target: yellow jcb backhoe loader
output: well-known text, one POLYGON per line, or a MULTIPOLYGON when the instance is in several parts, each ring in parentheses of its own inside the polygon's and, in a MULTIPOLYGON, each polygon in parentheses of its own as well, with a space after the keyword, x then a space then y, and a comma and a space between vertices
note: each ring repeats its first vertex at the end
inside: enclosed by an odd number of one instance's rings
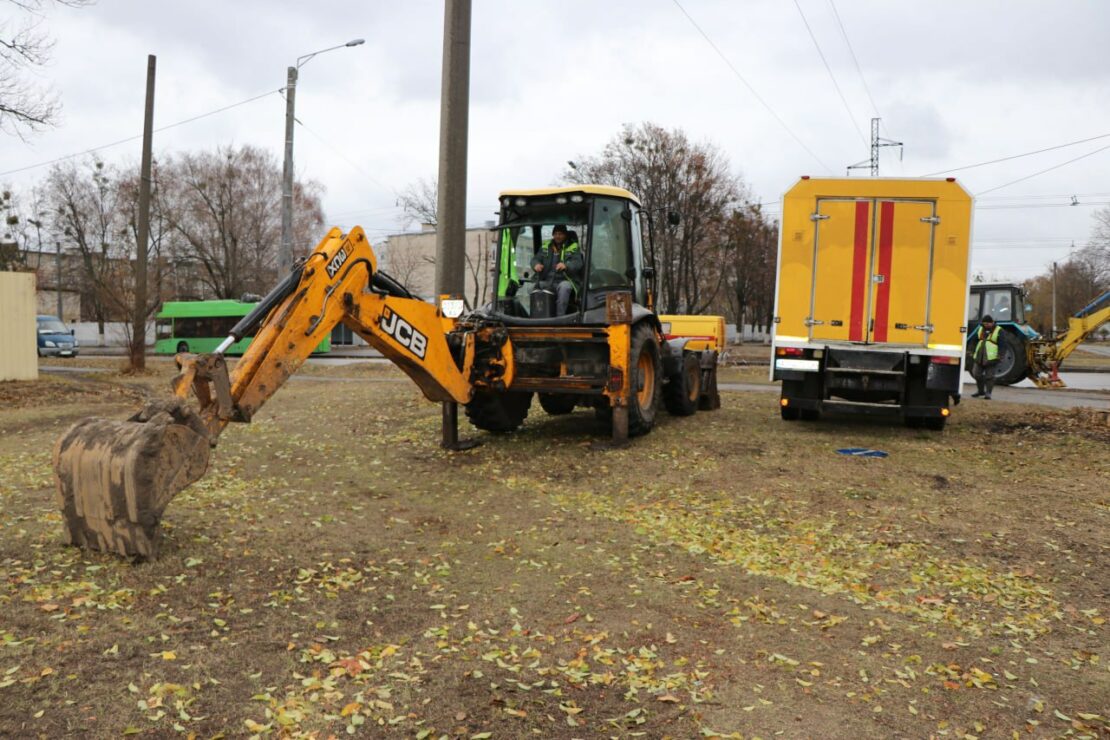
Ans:
POLYGON ((248 422, 338 324, 343 323, 407 373, 430 401, 444 402, 445 440, 455 440, 456 404, 463 404, 473 426, 492 432, 512 432, 524 421, 534 393, 547 413, 564 415, 578 406, 592 406, 600 417, 611 420, 614 442, 651 431, 660 403, 679 416, 720 406, 716 386, 717 343, 712 337, 688 338, 664 329, 654 310, 650 215, 627 190, 601 186, 572 187, 502 193, 494 279, 496 297, 489 305, 467 313, 461 300, 441 300, 438 306, 418 299, 382 271, 362 229, 331 230, 312 253, 232 329, 230 336, 211 354, 177 356, 180 372, 173 382, 174 398, 151 403, 126 421, 87 419, 72 426, 55 445, 54 464, 68 541, 81 546, 150 558, 157 555, 161 514, 174 495, 206 472, 210 449, 229 422, 248 422), (565 267, 539 271, 557 226, 565 235, 557 262, 565 267), (255 338, 230 374, 223 352, 248 335, 255 338), (561 290, 566 312, 555 316, 561 290), (570 281, 570 294, 557 283, 570 281))

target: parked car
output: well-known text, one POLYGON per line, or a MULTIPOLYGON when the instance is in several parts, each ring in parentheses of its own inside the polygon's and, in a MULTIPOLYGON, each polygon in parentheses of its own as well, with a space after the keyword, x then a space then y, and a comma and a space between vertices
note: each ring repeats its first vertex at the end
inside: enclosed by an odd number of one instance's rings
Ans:
POLYGON ((41 315, 37 317, 37 340, 38 356, 77 357, 79 352, 79 342, 74 335, 74 330, 66 328, 65 324, 56 316, 41 315))

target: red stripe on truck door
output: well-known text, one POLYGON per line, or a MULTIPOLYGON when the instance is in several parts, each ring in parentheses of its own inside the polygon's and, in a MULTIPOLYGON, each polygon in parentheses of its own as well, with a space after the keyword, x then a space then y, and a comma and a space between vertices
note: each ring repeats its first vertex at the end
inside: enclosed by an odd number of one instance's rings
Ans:
POLYGON ((856 205, 851 296, 851 308, 849 334, 849 341, 865 341, 864 325, 864 316, 867 290, 868 247, 869 201, 857 201, 856 205))
POLYGON ((880 204, 878 266, 877 274, 882 275, 882 282, 878 284, 876 294, 874 341, 879 342, 886 342, 888 338, 888 329, 890 294, 892 278, 890 273, 892 264, 892 248, 894 221, 894 202, 887 201, 880 204))

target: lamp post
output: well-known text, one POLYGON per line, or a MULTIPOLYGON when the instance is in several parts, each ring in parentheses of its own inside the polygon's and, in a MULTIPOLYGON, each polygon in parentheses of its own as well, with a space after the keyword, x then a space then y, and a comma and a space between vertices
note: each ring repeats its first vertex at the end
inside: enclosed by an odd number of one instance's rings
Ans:
POLYGON ((285 134, 282 205, 282 228, 281 249, 279 255, 279 271, 291 269, 293 263, 292 226, 293 184, 293 155, 295 94, 299 68, 317 55, 341 48, 357 46, 364 43, 364 39, 358 38, 343 44, 317 51, 298 57, 295 64, 287 69, 285 134))

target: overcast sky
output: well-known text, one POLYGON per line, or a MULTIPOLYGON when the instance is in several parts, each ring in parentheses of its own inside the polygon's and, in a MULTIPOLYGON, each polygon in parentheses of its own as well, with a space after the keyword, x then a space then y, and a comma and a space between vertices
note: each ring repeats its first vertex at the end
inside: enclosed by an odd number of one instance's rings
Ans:
MULTIPOLYGON (((972 264, 994 278, 1023 280, 1088 240, 1095 208, 1110 201, 1110 1, 1094 0, 1047 3, 1028 0, 903 2, 816 0, 793 0, 574 0, 474 0, 472 31, 468 220, 473 225, 492 217, 499 189, 551 185, 571 158, 597 153, 625 124, 651 121, 718 145, 758 200, 773 204, 799 175, 844 175, 845 166, 868 158, 869 118, 881 114, 884 136, 906 142, 903 157, 893 148, 882 152, 881 175, 923 175, 1104 135, 1090 142, 954 173, 978 199, 972 264), (1107 147, 1083 159, 997 190, 993 188, 1107 147), (803 21, 803 12, 843 94, 842 100, 803 21)), ((443 11, 441 2, 225 0, 101 0, 90 8, 49 10, 45 26, 57 39, 54 60, 41 76, 61 94, 64 110, 60 127, 25 141, 0 138, 0 172, 6 172, 141 134, 146 54, 158 56, 155 125, 164 126, 272 91, 259 100, 156 134, 155 153, 249 143, 271 149, 280 160, 283 139, 285 70, 298 56, 361 37, 367 43, 318 56, 302 67, 297 94, 296 172, 323 185, 327 221, 346 228, 361 223, 375 239, 400 229, 395 193, 417 179, 436 176, 443 11)), ((48 170, 44 167, 0 176, 0 183, 27 189, 48 170)), ((138 161, 139 140, 100 151, 109 162, 138 161)))

